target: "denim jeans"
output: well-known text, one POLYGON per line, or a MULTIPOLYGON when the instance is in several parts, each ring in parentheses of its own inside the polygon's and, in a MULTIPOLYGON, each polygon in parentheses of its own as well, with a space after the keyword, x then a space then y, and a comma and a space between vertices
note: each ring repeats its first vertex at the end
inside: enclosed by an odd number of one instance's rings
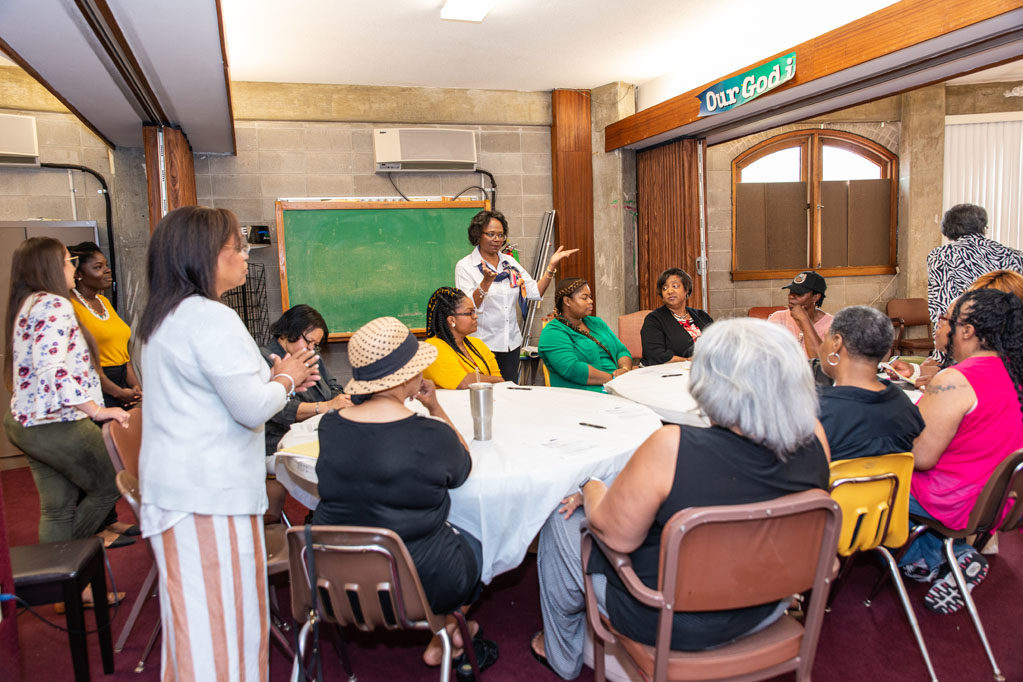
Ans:
POLYGON ((114 471, 104 444, 100 428, 88 418, 72 422, 60 422, 24 427, 7 411, 4 416, 4 429, 10 441, 25 453, 38 491, 40 505, 39 542, 43 543, 88 537, 96 532, 119 498, 114 471), (80 490, 86 494, 79 502, 80 490))
MULTIPOLYGON (((940 567, 946 563, 942 536, 928 530, 915 541, 907 550, 899 562, 900 567, 914 563, 922 558, 929 569, 933 570, 940 567)), ((909 499, 909 514, 933 519, 934 517, 928 513, 918 501, 911 495, 909 499)), ((971 550, 972 546, 962 539, 956 539, 953 544, 954 554, 958 557, 971 550)))

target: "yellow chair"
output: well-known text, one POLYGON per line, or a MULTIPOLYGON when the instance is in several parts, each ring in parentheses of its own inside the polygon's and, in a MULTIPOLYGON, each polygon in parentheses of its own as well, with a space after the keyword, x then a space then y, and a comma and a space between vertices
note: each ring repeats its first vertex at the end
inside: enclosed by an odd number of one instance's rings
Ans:
MULTIPOLYGON (((937 680, 929 655, 896 562, 887 547, 899 548, 906 543, 909 535, 908 514, 910 481, 913 470, 913 454, 909 452, 834 461, 830 466, 830 493, 842 510, 842 527, 838 545, 838 554, 846 558, 839 580, 852 566, 852 556, 858 552, 875 551, 883 557, 923 657, 931 680, 937 680)), ((870 606, 869 598, 864 604, 870 606)))

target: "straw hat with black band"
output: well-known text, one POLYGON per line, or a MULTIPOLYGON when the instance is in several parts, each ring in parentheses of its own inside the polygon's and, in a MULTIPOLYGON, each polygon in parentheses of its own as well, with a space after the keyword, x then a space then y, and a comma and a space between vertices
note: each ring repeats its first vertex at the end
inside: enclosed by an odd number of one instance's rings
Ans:
POLYGON ((429 366, 437 358, 437 349, 432 345, 418 341, 405 325, 394 317, 381 317, 366 323, 353 334, 348 343, 348 353, 353 377, 345 387, 345 393, 355 396, 366 396, 398 386, 413 378, 429 366))

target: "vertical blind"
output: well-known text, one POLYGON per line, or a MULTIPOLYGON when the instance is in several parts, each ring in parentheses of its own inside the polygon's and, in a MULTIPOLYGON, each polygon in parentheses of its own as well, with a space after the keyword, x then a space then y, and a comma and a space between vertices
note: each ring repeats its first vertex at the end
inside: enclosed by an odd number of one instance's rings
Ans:
POLYGON ((945 130, 943 203, 945 210, 958 203, 972 203, 984 207, 988 214, 987 236, 1005 245, 1018 249, 1023 248, 1022 220, 1023 212, 1023 121, 999 121, 978 123, 947 124, 945 130))

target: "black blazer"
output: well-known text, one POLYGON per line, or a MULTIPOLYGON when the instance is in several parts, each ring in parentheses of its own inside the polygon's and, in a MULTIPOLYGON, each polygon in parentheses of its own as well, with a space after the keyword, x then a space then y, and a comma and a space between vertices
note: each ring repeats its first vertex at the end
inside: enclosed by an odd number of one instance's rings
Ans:
MULTIPOLYGON (((668 361, 674 356, 692 357, 694 341, 672 314, 665 304, 647 314, 641 329, 643 360, 646 365, 662 364, 668 361)), ((687 311, 698 328, 702 331, 714 321, 704 310, 687 307, 687 311)))

